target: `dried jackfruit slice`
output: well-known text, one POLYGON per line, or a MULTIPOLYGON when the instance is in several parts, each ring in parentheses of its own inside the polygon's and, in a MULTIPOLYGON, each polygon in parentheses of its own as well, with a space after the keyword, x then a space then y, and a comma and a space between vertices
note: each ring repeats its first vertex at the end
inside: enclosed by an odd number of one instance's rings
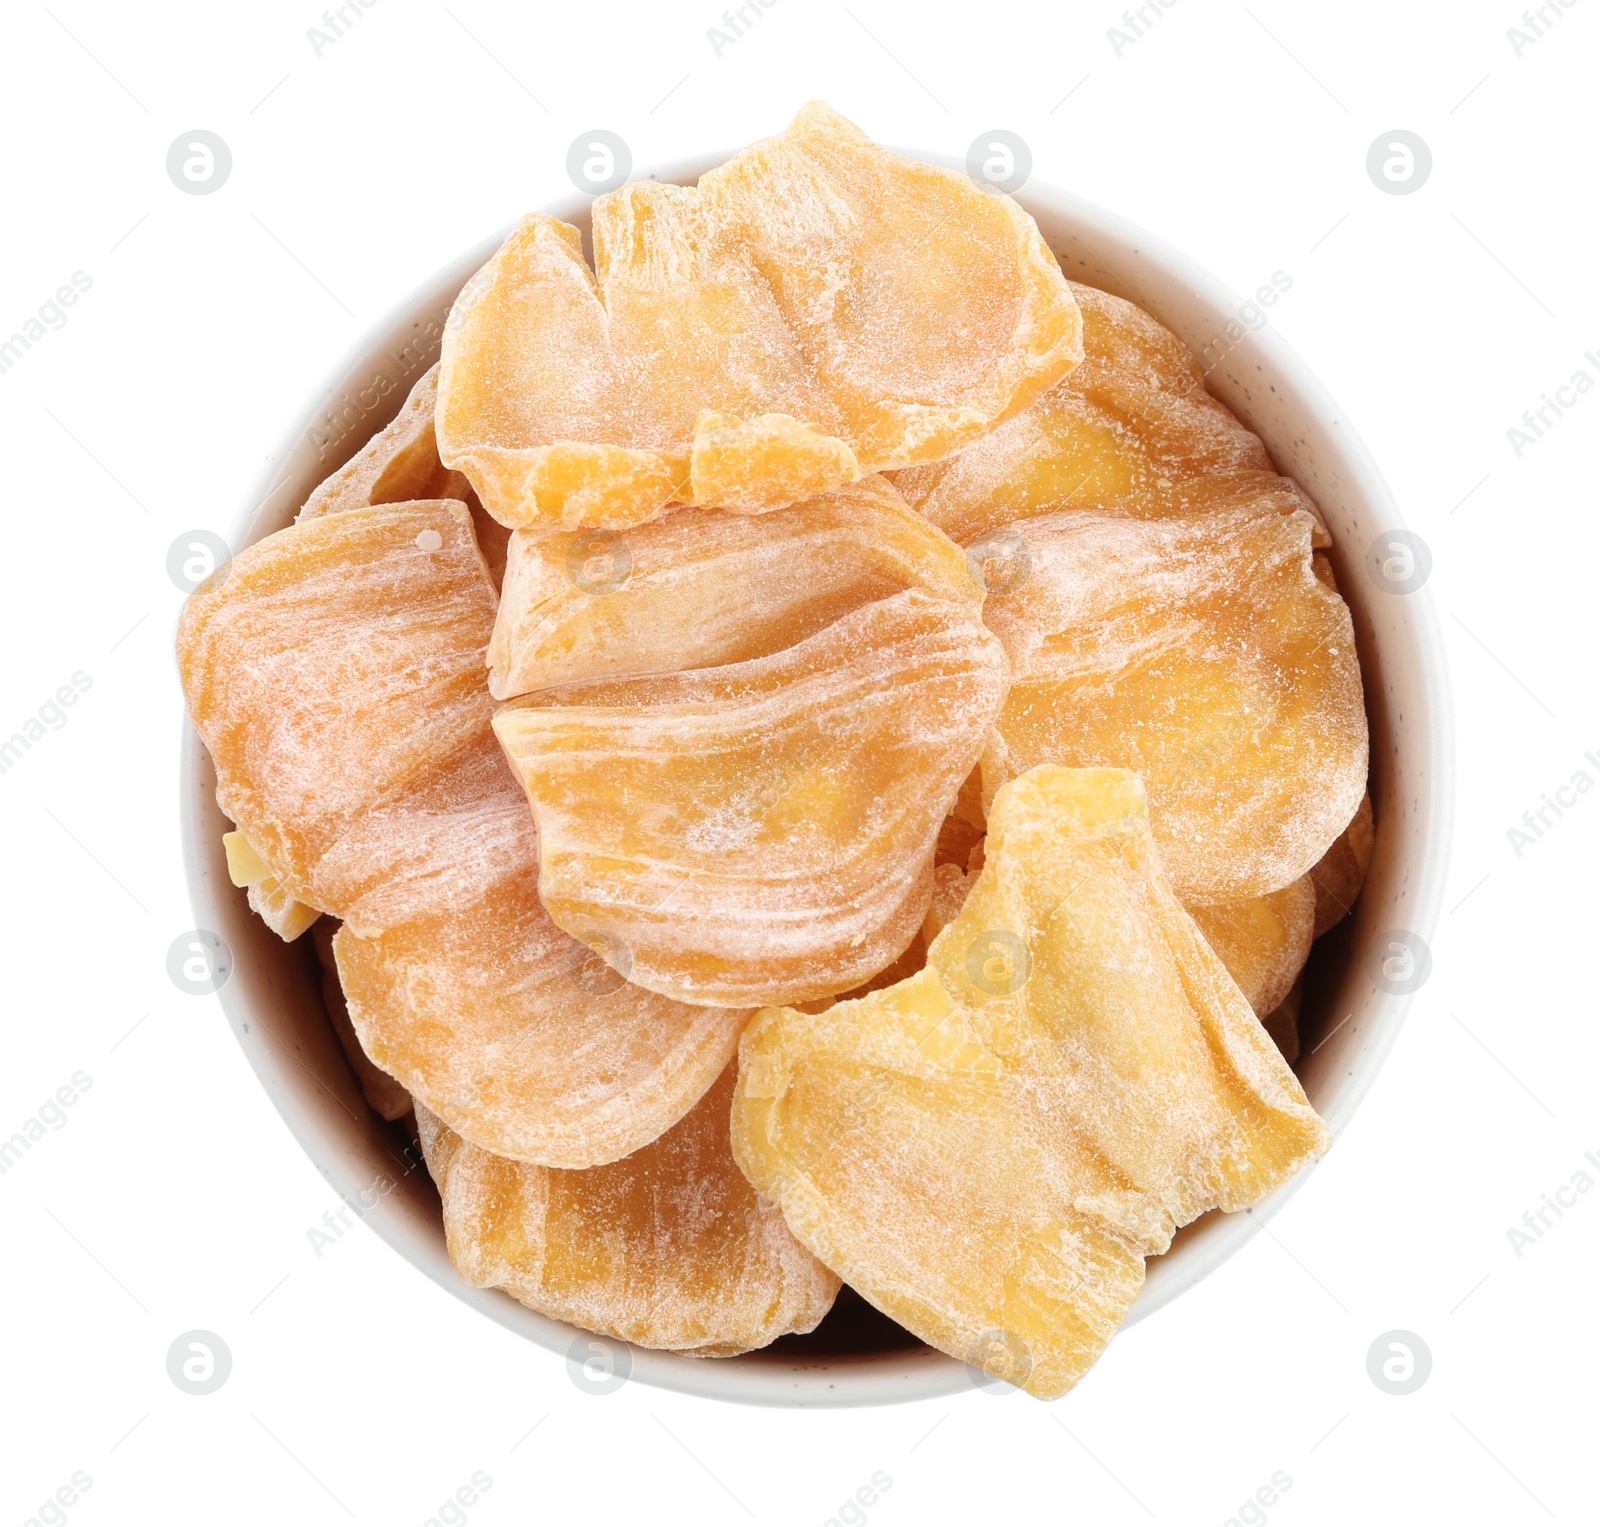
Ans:
POLYGON ((1165 1250, 1175 1229, 1215 1206, 1234 1211, 1254 1203, 1327 1148, 1330 1134, 1162 874, 1138 778, 1122 770, 1041 767, 1008 784, 993 803, 985 867, 960 914, 933 943, 925 970, 901 984, 812 1016, 776 1007, 758 1014, 743 1037, 733 1117, 733 1154, 759 1191, 778 1201, 795 1236, 874 1305, 942 1351, 985 1366, 1045 1399, 1061 1395, 1087 1370, 1121 1322, 1144 1279, 1144 1258, 1165 1250))
POLYGON ((474 1287, 499 1287, 541 1314, 638 1345, 719 1357, 761 1348, 783 1334, 811 1331, 827 1313, 841 1285, 791 1236, 776 1205, 758 1198, 733 1161, 728 1142, 728 1114, 736 1071, 731 1064, 691 1112, 658 1139, 620 1161, 578 1172, 538 1167, 500 1157, 467 1143, 422 1107, 416 1113, 425 1158, 441 1194, 449 1255, 459 1274, 474 1287))
POLYGON ((1310 874, 1277 891, 1243 901, 1187 908, 1212 948, 1237 983, 1253 1010, 1263 1021, 1284 1002, 1303 969, 1311 948, 1317 895, 1310 874))
POLYGON ((687 507, 625 532, 515 531, 489 659, 492 693, 505 699, 558 684, 596 678, 622 678, 742 662, 771 655, 818 632, 851 609, 914 587, 975 609, 983 598, 961 550, 904 503, 881 477, 874 476, 756 518, 687 507))
POLYGON ((849 989, 883 968, 912 941, 930 901, 935 839, 1002 701, 1007 676, 1003 652, 972 609, 913 590, 856 609, 814 636, 768 658, 663 677, 572 686, 501 711, 493 725, 531 801, 541 847, 540 894, 555 923, 580 939, 596 933, 615 943, 617 968, 636 984, 694 1003, 801 1001, 849 989))
POLYGON ((1310 872, 1315 891, 1314 937, 1320 937, 1348 915, 1363 887, 1371 861, 1375 839, 1374 821, 1370 794, 1364 793, 1351 821, 1310 872))
POLYGON ((322 917, 312 928, 312 937, 321 970, 321 989, 330 1024, 368 1104, 383 1118, 391 1121, 403 1118, 412 1111, 412 1098, 398 1082, 374 1064, 362 1048, 353 1028, 338 974, 333 942, 338 926, 334 920, 322 917))
POLYGON ((247 900, 252 910, 275 932, 288 943, 294 941, 317 921, 320 915, 318 911, 295 900, 242 832, 232 831, 223 835, 223 843, 230 879, 236 887, 247 889, 247 900))
POLYGON ((1074 282, 1071 289, 1083 315, 1084 361, 1033 405, 945 461, 895 472, 894 480, 909 502, 962 545, 972 545, 1017 520, 1073 508, 1157 518, 1247 503, 1288 513, 1302 508, 1316 519, 1315 545, 1331 544, 1314 504, 1292 480, 1278 475, 1260 440, 1207 392, 1199 362, 1175 335, 1135 304, 1074 282))
POLYGON ((591 209, 595 270, 585 265, 579 231, 544 215, 528 217, 458 297, 443 342, 438 420, 441 459, 470 478, 490 512, 510 527, 621 528, 652 519, 673 502, 762 513, 856 479, 862 472, 936 459, 977 436, 1051 386, 1081 357, 1080 319, 1068 288, 1032 221, 1007 198, 988 195, 960 174, 913 163, 878 147, 831 109, 814 102, 781 135, 750 147, 690 188, 634 182, 599 198, 591 209))
POLYGON ((334 939, 352 1022, 369 1057, 461 1133, 488 1149, 555 1165, 585 1168, 644 1146, 689 1110, 727 1063, 746 1014, 671 1003, 602 974, 596 983, 589 952, 554 927, 537 899, 537 842, 524 797, 493 738, 482 664, 495 604, 463 505, 442 501, 352 510, 307 520, 242 552, 225 571, 190 597, 179 630, 180 659, 190 710, 217 767, 219 801, 293 897, 346 920, 334 939))
POLYGON ((1367 727, 1349 610, 1311 571, 1311 521, 1306 515, 1231 509, 1154 521, 1070 511, 1010 526, 1027 558, 1028 575, 987 598, 983 617, 1005 644, 1016 675, 983 765, 985 794, 1039 762, 1126 767, 1142 775, 1165 868, 1187 905, 1243 900, 1282 888, 1310 870, 1357 808, 1367 776, 1367 727))
POLYGON ((356 918, 341 927, 333 944, 352 1024, 367 1055, 452 1128, 489 1152, 541 1165, 577 1169, 612 1162, 647 1145, 684 1116, 727 1065, 749 1012, 678 1003, 625 982, 597 953, 558 930, 537 895, 538 842, 525 799, 487 732, 477 759, 479 792, 457 789, 447 809, 421 796, 368 820, 359 840, 340 844, 339 865, 387 867, 383 883, 361 888, 354 867, 349 876, 356 918))
POLYGON ((335 471, 314 490, 297 516, 298 520, 380 504, 449 499, 464 502, 471 513, 479 545, 497 587, 505 566, 508 531, 484 511, 465 475, 445 468, 439 458, 435 433, 438 363, 418 380, 393 421, 369 441, 350 461, 335 471))
POLYGON ((191 717, 217 767, 217 800, 294 898, 321 911, 347 915, 316 882, 321 858, 366 812, 428 780, 483 733, 493 707, 482 678, 483 654, 494 622, 495 598, 464 505, 445 500, 370 507, 304 520, 245 549, 189 597, 181 615, 176 646, 191 717))

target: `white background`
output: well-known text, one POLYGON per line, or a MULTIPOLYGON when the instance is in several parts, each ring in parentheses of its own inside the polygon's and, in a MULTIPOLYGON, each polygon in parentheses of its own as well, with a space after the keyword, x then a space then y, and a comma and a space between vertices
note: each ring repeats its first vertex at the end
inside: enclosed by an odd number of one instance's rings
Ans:
POLYGON ((468 1520, 823 1524, 877 1470, 894 1481, 868 1515, 873 1525, 984 1520, 1222 1524, 1279 1469, 1294 1482, 1264 1516, 1278 1523, 1592 1521, 1600 1191, 1587 1195, 1519 1258, 1506 1231, 1600 1151, 1593 951, 1600 792, 1516 858, 1506 831, 1600 749, 1595 685, 1595 393, 1518 459, 1505 432, 1600 349, 1594 270, 1596 4, 1577 3, 1516 56, 1517 5, 1180 1, 1117 57, 1114 6, 779 1, 718 58, 707 36, 717 1, 541 7, 476 0, 380 0, 317 57, 312 1, 245 6, 55 2, 5 11, 0 336, 81 269, 93 287, 0 381, 0 457, 7 465, 0 735, 18 727, 79 669, 94 687, 1 781, 6 949, 0 1137, 81 1069, 93 1086, 0 1183, 0 1524, 23 1522, 79 1469, 94 1481, 66 1516, 74 1523, 422 1523, 478 1469, 493 1478, 468 1520), (642 167, 771 134, 819 95, 880 139, 961 155, 980 132, 1004 126, 1032 145, 1034 173, 1145 224, 1245 293, 1282 269, 1294 284, 1271 318, 1346 408, 1435 557, 1431 586, 1457 690, 1459 793, 1448 906, 1403 1038, 1350 1130, 1266 1235, 1179 1302, 1119 1338, 1077 1392, 1055 1405, 987 1394, 859 1413, 738 1409, 630 1385, 605 1398, 579 1393, 560 1360, 481 1319, 358 1228, 317 1259, 306 1234, 336 1202, 262 1095, 214 1000, 178 994, 163 968, 168 943, 193 922, 178 854, 176 775, 181 708, 170 644, 181 596, 164 571, 168 545, 197 526, 232 537, 263 458, 363 330, 465 246, 569 188, 566 148, 585 129, 614 130, 642 167), (227 140, 235 168, 216 195, 180 195, 163 167, 174 137, 199 126, 227 140), (167 1380, 167 1346, 197 1326, 225 1337, 235 1368, 220 1392, 197 1399, 167 1380), (1397 126, 1426 139, 1435 168, 1415 195, 1381 195, 1364 171, 1368 145, 1397 126), (1435 1363, 1423 1389, 1394 1398, 1367 1378, 1367 1347, 1392 1327, 1421 1334, 1435 1363))

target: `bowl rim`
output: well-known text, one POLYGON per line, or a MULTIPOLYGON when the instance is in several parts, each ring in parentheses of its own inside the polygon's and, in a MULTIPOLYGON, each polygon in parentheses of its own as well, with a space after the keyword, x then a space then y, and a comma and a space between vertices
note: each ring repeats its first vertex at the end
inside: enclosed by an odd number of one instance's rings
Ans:
MULTIPOLYGON (((539 1315, 497 1290, 473 1288, 454 1273, 437 1224, 431 1236, 398 1204, 382 1200, 362 1218, 401 1255, 451 1294, 523 1337, 566 1357, 573 1376, 598 1343, 608 1369, 655 1387, 732 1403, 781 1406, 879 1405, 948 1396, 985 1382, 977 1371, 928 1347, 799 1361, 768 1352, 718 1361, 630 1346, 539 1315)), ((347 393, 381 344, 458 290, 507 237, 509 226, 449 262, 362 331, 294 416, 297 422, 263 464, 229 546, 242 549, 273 530, 303 502, 304 493, 285 493, 314 422, 332 399, 347 393)), ((1407 726, 1422 730, 1427 820, 1408 895, 1405 927, 1427 939, 1437 922, 1447 870, 1454 797, 1453 725, 1448 671, 1430 590, 1409 594, 1413 666, 1426 707, 1407 726)), ((257 1007, 239 980, 218 991, 223 1010, 261 1084, 304 1151, 346 1203, 367 1190, 370 1180, 332 1137, 290 1065, 252 1022, 257 1007)), ((1013 195, 1040 223, 1049 222, 1086 250, 1080 234, 1126 247, 1222 316, 1240 311, 1239 295, 1182 252, 1117 214, 1046 182, 1031 179, 1013 195)), ((1173 1250, 1150 1263, 1149 1277, 1123 1325, 1146 1319, 1222 1265, 1282 1209, 1316 1171, 1313 1163, 1247 1212, 1207 1215, 1176 1238, 1173 1250)), ((1270 323, 1249 333, 1259 370, 1264 362, 1335 442, 1352 488, 1373 516, 1394 530, 1405 524, 1376 463, 1318 379, 1270 323)), ((180 774, 183 857, 198 928, 238 927, 239 893, 215 871, 219 851, 207 824, 215 808, 208 756, 186 716, 180 774)), ((1383 995, 1373 1005, 1365 1042, 1323 1115, 1337 1137, 1366 1096, 1398 1037, 1411 997, 1383 995)), ((633 178, 689 184, 731 156, 728 152, 669 160, 633 178)), ((547 205, 549 214, 585 226, 591 197, 578 193, 547 205)), ((963 162, 947 155, 895 145, 896 153, 960 172, 963 162)), ((1101 264, 1117 288, 1132 282, 1101 264)), ((373 432, 387 422, 381 409, 372 410, 373 432)), ((415 375, 406 377, 394 405, 403 401, 415 375)), ((1259 426, 1234 404, 1252 430, 1259 426)))

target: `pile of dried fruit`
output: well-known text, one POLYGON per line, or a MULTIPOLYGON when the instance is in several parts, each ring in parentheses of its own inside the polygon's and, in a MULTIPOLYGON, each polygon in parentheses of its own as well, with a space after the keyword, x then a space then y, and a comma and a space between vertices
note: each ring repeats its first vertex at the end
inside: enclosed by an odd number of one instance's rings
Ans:
POLYGON ((1243 1209, 1326 1149, 1330 1139, 1293 1075, 1301 966, 1358 893, 1372 842, 1361 675, 1316 508, 1206 388, 1184 345, 1131 303, 1066 281, 1027 214, 957 174, 900 159, 821 105, 688 188, 636 182, 594 203, 592 272, 575 228, 530 216, 458 297, 440 359, 391 426, 313 494, 296 524, 244 551, 187 603, 178 648, 191 715, 215 762, 232 876, 285 939, 316 923, 332 1011, 375 1108, 415 1118, 460 1274, 592 1331, 711 1357, 743 1352, 819 1323, 844 1281, 921 1338, 1049 1398, 1068 1389, 1103 1349, 1174 1230, 1212 1208, 1243 1209))

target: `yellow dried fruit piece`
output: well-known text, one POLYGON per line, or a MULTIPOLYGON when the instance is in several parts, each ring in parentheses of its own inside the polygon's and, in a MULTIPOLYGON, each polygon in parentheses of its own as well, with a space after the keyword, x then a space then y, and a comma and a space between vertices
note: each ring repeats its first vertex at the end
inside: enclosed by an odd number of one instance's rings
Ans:
POLYGON ((464 502, 472 514, 476 537, 497 586, 505 565, 508 531, 484 511, 466 476, 444 467, 438 453, 435 430, 438 367, 437 362, 418 380, 393 421, 369 441, 351 460, 334 472, 314 490, 297 516, 299 520, 381 504, 448 499, 464 502))
POLYGON ((1004 697, 1004 653, 972 609, 911 590, 859 608, 784 652, 753 661, 653 678, 551 690, 499 713, 493 725, 532 805, 541 847, 540 894, 556 924, 579 938, 601 933, 619 949, 619 969, 635 984, 691 1002, 730 1005, 810 999, 849 989, 886 966, 913 939, 930 901, 935 840, 1004 697))
POLYGON ((1300 1056, 1299 1019, 1302 1001, 1303 975, 1297 977, 1283 1001, 1262 1019, 1263 1026, 1289 1065, 1294 1065, 1300 1056))
POLYGON ((1284 1002, 1296 982, 1310 952, 1317 895, 1310 874, 1277 891, 1243 901, 1186 908, 1256 1013, 1263 1020, 1284 1002))
POLYGON ((1081 356, 1079 312, 1031 218, 959 173, 917 164, 878 147, 824 104, 812 103, 778 136, 752 146, 690 188, 640 181, 599 197, 591 208, 595 270, 585 264, 579 231, 544 215, 528 217, 458 297, 443 341, 438 428, 442 460, 467 474, 490 511, 506 525, 621 528, 651 520, 673 502, 759 513, 853 480, 863 472, 934 460, 970 441, 1053 385, 1081 356))
POLYGON ((791 1236, 776 1206, 759 1198, 732 1162, 727 1121, 736 1069, 730 1065, 695 1108, 660 1138, 619 1162, 582 1171, 549 1169, 501 1158, 464 1141, 423 1107, 416 1112, 424 1155, 441 1194, 449 1255, 459 1274, 474 1287, 498 1287, 544 1315, 641 1346, 721 1358, 765 1346, 781 1335, 812 1331, 833 1304, 840 1282, 791 1236))
POLYGON ((589 678, 620 678, 718 666, 766 657, 813 635, 853 608, 914 587, 976 609, 983 596, 960 549, 908 507, 881 477, 873 476, 757 518, 686 507, 623 533, 592 531, 515 531, 490 655, 491 691, 500 699, 589 678))
POLYGON ((442 501, 351 510, 305 521, 248 549, 190 599, 179 627, 180 661, 190 710, 217 767, 219 801, 295 899, 346 920, 334 939, 352 1022, 369 1057, 467 1138, 499 1153, 566 1167, 588 1167, 639 1149, 684 1115, 727 1064, 746 1014, 678 1004, 623 984, 602 967, 597 990, 590 953, 554 927, 537 899, 538 845, 525 800, 493 736, 482 664, 496 605, 462 504, 442 501))
POLYGON ((1084 362, 1034 404, 947 460, 894 473, 894 481, 909 501, 962 545, 972 545, 1017 520, 1073 508, 1157 518, 1246 503, 1287 513, 1302 508, 1316 519, 1315 545, 1331 544, 1313 503, 1291 479, 1278 476, 1261 441, 1206 391, 1201 364, 1177 337, 1135 304, 1074 282, 1071 289, 1083 315, 1084 362))
POLYGON ((1316 899, 1314 937, 1321 937, 1349 913, 1361 891, 1371 862, 1375 838, 1374 820, 1370 794, 1364 793, 1351 821, 1310 872, 1316 899))
POLYGON ((1005 643, 1016 676, 983 764, 985 794, 1038 763, 1125 767, 1142 775, 1166 871, 1187 905, 1246 900, 1282 888, 1311 870, 1357 808, 1367 777, 1367 725, 1349 611, 1312 572, 1309 516, 1233 509, 1153 520, 1067 511, 1011 526, 1028 571, 1003 592, 989 592, 983 616, 1005 643))
POLYGON ((322 974, 321 989, 329 1021, 367 1102, 382 1118, 392 1121, 403 1118, 412 1111, 412 1098, 397 1081, 374 1064, 362 1048, 351 1023, 337 968, 333 942, 338 926, 334 919, 322 918, 312 927, 312 936, 322 974))
POLYGON ((1166 1250, 1175 1229, 1215 1206, 1234 1212, 1253 1204, 1326 1149, 1331 1137, 1218 959, 1177 900, 1161 868, 1137 777, 1122 770, 1043 767, 1005 786, 991 811, 986 864, 961 913, 933 943, 925 970, 898 985, 812 1016, 775 1007, 756 1016, 742 1040, 732 1136, 735 1158, 760 1192, 778 1201, 795 1236, 874 1305, 940 1350, 988 1368, 1044 1399, 1061 1395, 1089 1368, 1126 1314, 1144 1278, 1144 1258, 1166 1250))
POLYGON ((932 898, 922 926, 921 935, 925 944, 930 945, 937 936, 959 913, 972 886, 978 877, 976 873, 970 873, 954 863, 941 862, 936 864, 932 898))
POLYGON ((317 909, 297 901, 277 877, 270 875, 249 885, 246 898, 253 912, 286 942, 294 941, 316 922, 321 914, 317 909))
POLYGON ((318 883, 319 866, 327 851, 369 811, 431 778, 484 732, 493 706, 482 677, 483 654, 493 627, 495 600, 465 507, 449 500, 361 508, 302 521, 247 548, 191 595, 180 618, 177 655, 190 713, 217 769, 217 800, 294 899, 336 915, 348 915, 318 883))
POLYGON ((224 834, 222 839, 230 880, 235 887, 244 888, 265 879, 272 874, 271 868, 250 843, 247 834, 234 830, 224 834))

